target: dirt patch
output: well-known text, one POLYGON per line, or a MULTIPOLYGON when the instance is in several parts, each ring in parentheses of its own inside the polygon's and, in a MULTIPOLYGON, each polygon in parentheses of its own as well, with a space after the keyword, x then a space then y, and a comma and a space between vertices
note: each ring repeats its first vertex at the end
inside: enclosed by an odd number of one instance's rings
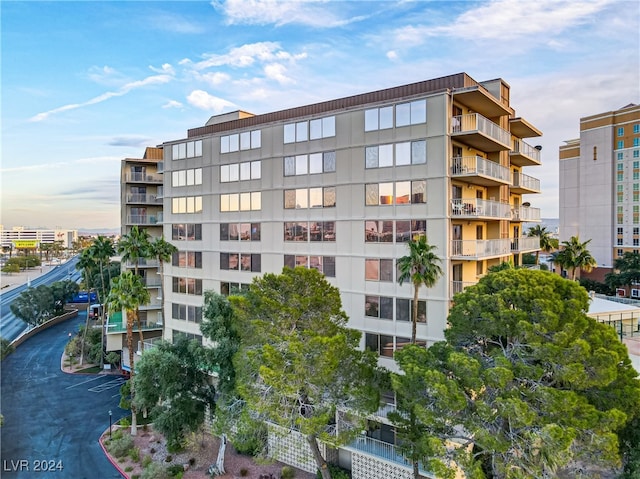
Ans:
MULTIPOLYGON (((149 425, 146 430, 140 429, 134 439, 134 445, 139 451, 139 461, 134 461, 128 457, 121 460, 109 457, 129 477, 142 474, 142 462, 147 455, 155 462, 165 466, 180 465, 184 467, 185 471, 182 479, 210 479, 208 468, 216 462, 220 443, 220 438, 207 433, 194 434, 189 436, 185 449, 178 453, 168 453, 166 445, 166 439, 149 425)), ((270 460, 257 460, 249 456, 242 455, 236 452, 232 444, 228 442, 226 447, 224 465, 226 474, 218 477, 220 479, 239 479, 243 478, 256 479, 263 477, 279 479, 284 464, 270 460)), ((315 475, 295 468, 295 479, 315 479, 315 475)), ((100 440, 109 440, 108 431, 100 440)), ((129 428, 123 429, 123 433, 128 434, 129 428)))

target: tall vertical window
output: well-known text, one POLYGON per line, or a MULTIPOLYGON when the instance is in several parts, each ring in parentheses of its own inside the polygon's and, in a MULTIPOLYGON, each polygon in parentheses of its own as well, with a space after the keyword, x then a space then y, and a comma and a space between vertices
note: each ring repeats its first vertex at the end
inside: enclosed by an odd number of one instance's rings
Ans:
POLYGON ((624 136, 624 127, 618 127, 617 132, 617 136, 620 137, 624 136))
POLYGON ((624 141, 622 140, 618 140, 617 143, 617 149, 623 149, 624 147, 624 141))

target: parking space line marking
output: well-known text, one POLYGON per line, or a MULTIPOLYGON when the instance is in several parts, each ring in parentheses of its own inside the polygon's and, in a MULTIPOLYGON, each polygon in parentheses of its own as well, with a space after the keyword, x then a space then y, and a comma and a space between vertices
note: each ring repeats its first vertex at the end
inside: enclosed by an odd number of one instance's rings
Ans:
POLYGON ((81 382, 67 387, 64 389, 70 389, 92 381, 94 381, 98 379, 100 379, 100 377, 99 376, 81 382))

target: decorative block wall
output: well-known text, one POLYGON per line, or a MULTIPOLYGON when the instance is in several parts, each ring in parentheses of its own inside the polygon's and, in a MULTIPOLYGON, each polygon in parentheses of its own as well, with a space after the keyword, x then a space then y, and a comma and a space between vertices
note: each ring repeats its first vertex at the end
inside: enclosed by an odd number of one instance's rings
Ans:
MULTIPOLYGON (((313 473, 317 472, 317 466, 309 445, 303 435, 296 431, 292 431, 270 424, 268 438, 268 452, 269 456, 281 462, 308 472, 313 473)), ((337 450, 330 448, 323 443, 319 443, 320 452, 327 462, 337 462, 338 457, 337 450)))
POLYGON ((372 456, 360 454, 352 450, 352 471, 351 469, 352 479, 413 479, 413 475, 411 470, 402 466, 374 458, 372 456))

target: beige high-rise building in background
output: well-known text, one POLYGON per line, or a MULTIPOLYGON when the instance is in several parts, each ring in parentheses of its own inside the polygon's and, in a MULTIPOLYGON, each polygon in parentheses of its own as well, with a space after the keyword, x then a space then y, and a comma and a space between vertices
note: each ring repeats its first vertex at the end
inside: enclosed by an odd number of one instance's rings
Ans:
MULTIPOLYGON (((599 265, 590 276, 602 280, 607 272, 611 272, 614 261, 628 251, 640 251, 640 105, 630 104, 617 110, 597 114, 580 119, 580 138, 566 141, 559 149, 560 240, 565 241, 576 235, 583 241, 591 240, 589 249, 599 265)), ((637 294, 640 298, 640 288, 637 294)))

